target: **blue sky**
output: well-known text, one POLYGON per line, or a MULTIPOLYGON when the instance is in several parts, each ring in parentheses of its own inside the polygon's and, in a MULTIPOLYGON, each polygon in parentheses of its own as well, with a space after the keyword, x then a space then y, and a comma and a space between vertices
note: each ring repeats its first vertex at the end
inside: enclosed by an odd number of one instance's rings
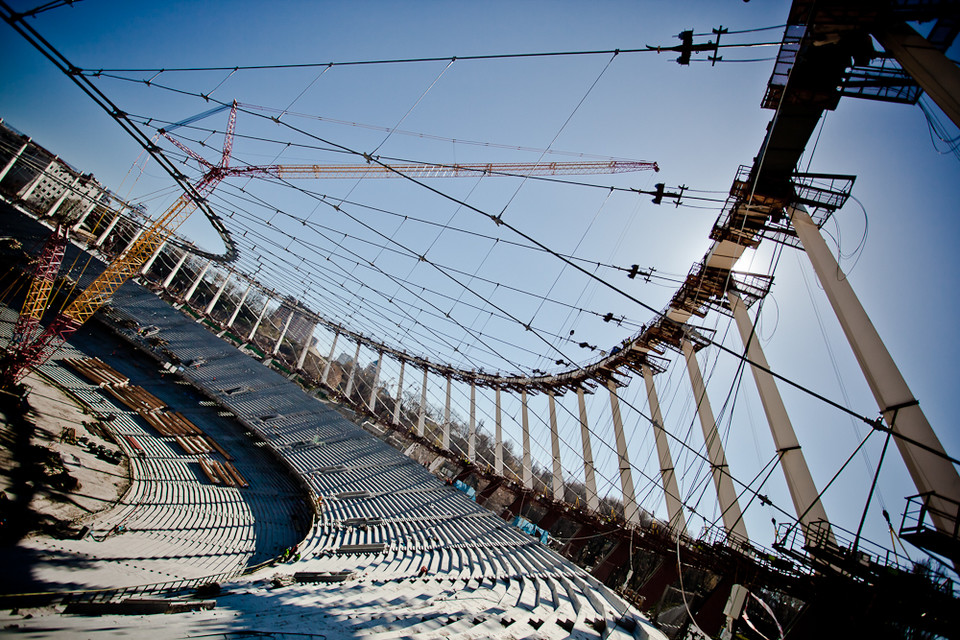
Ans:
MULTIPOLYGON (((658 181, 699 190, 691 196, 724 200, 739 164, 751 164, 773 112, 759 108, 773 62, 734 62, 774 57, 776 46, 724 50, 724 63, 677 66, 674 53, 424 63, 258 71, 164 72, 152 85, 100 77, 96 85, 133 116, 174 122, 211 108, 203 99, 160 87, 242 102, 234 160, 246 164, 359 162, 357 157, 316 148, 288 147, 269 140, 324 147, 318 138, 353 150, 434 162, 573 160, 544 150, 658 161, 661 173, 583 177, 591 184, 649 189, 658 181), (291 111, 282 120, 309 135, 268 122, 266 109, 291 111)), ((304 191, 232 178, 218 188, 215 204, 237 237, 248 231, 239 266, 253 271, 260 255, 266 284, 304 298, 324 315, 433 359, 490 370, 555 370, 557 358, 588 363, 597 353, 577 346, 580 340, 607 350, 651 319, 651 313, 579 276, 555 259, 507 244, 520 240, 455 202, 398 180, 302 184, 304 191), (534 327, 557 351, 487 305, 487 300, 534 327), (485 239, 415 222, 414 217, 473 231, 485 239), (319 195, 346 204, 351 220, 318 201, 319 195), (268 252, 305 267, 289 275, 268 252), (428 256, 441 270, 402 255, 407 250, 428 256), (600 320, 607 311, 627 319, 622 326, 600 320), (251 245, 254 231, 268 236, 251 245)), ((271 3, 118 3, 89 1, 43 14, 31 24, 75 64, 86 69, 204 67, 609 49, 675 44, 680 30, 756 29, 784 24, 788 2, 271 3)), ((841 264, 949 453, 960 453, 952 403, 960 342, 950 327, 955 310, 958 159, 936 151, 920 107, 844 99, 825 119, 815 150, 802 159, 811 171, 858 175, 852 200, 825 229, 840 242, 841 264), (866 243, 853 254, 867 227, 866 243)), ((721 202, 685 199, 686 206, 652 205, 648 196, 528 181, 486 179, 433 181, 431 186, 484 212, 498 214, 554 250, 608 265, 657 269, 649 284, 603 266, 595 272, 657 309, 666 303, 680 278, 702 257, 721 202)), ((176 198, 171 181, 154 165, 129 173, 141 150, 112 121, 33 49, 9 31, 0 41, 0 116, 125 197, 144 201, 155 215, 176 198)), ((789 249, 779 260, 772 294, 761 313, 760 333, 773 369, 868 416, 877 409, 803 254, 789 249)), ((792 390, 782 390, 819 487, 827 483, 866 432, 838 413, 792 390)), ((749 376, 721 422, 734 475, 749 481, 774 452, 749 376)), ((869 460, 856 459, 824 498, 829 516, 855 530, 882 440, 876 435, 868 442, 869 460)), ((701 446, 685 373, 675 362, 657 381, 669 431, 695 448, 701 446)), ((642 383, 636 380, 621 395, 638 409, 624 408, 640 496, 648 494, 640 473, 657 475, 642 383)), ((883 463, 881 496, 897 524, 904 497, 915 493, 896 454, 883 463)), ((711 351, 700 355, 717 414, 732 385, 736 361, 711 351)), ((565 472, 577 475, 576 397, 560 399, 565 472)), ((755 505, 747 511, 748 528, 760 543, 770 544, 772 509, 755 505)), ((591 421, 599 441, 612 442, 606 396, 591 398, 591 421)), ((534 441, 545 444, 546 399, 532 398, 534 441)), ((204 247, 219 247, 200 217, 181 230, 204 247)), ((725 36, 725 43, 777 42, 781 29, 725 36)), ((789 499, 778 471, 761 490, 789 511, 789 499)), ((201 139, 217 149, 223 136, 186 128, 178 131, 194 150, 201 139)), ((594 444, 600 466, 616 487, 610 446, 594 444)), ((705 319, 734 348, 741 346, 724 317, 705 319)), ((764 273, 771 267, 771 247, 764 246, 745 267, 764 273)), ((889 540, 876 506, 867 520, 873 539, 889 540)), ((696 469, 697 457, 677 445, 676 468, 696 469)), ((701 491, 692 470, 680 489, 695 502, 701 491)), ((642 504, 663 516, 662 500, 654 489, 642 504)), ((223 112, 195 126, 223 130, 223 112)), ((457 411, 466 417, 467 389, 457 389, 457 411)), ((707 487, 698 509, 711 515, 712 488, 707 487)), ((485 424, 492 425, 490 399, 481 393, 485 424)), ((440 381, 430 389, 434 404, 443 405, 440 381)), ((386 363, 383 379, 397 379, 396 363, 386 363)), ((154 73, 123 72, 126 79, 149 79, 154 73)), ((317 333, 324 352, 332 336, 317 333)), ((518 419, 513 399, 506 413, 518 419)))

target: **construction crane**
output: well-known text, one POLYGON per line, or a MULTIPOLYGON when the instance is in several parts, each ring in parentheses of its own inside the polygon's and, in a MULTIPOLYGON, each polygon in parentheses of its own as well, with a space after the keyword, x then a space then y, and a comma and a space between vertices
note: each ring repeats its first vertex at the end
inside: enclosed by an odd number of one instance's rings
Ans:
POLYGON ((32 342, 39 328, 40 320, 45 309, 64 255, 67 239, 67 226, 59 222, 44 244, 34 266, 31 283, 21 312, 13 329, 10 344, 12 348, 32 342))
MULTIPOLYGON (((57 315, 40 335, 32 339, 40 320, 62 257, 67 234, 58 229, 48 244, 52 247, 59 242, 59 258, 54 249, 44 250, 38 262, 28 298, 17 324, 14 336, 0 364, 0 387, 18 383, 26 373, 44 362, 107 301, 124 282, 137 273, 142 266, 199 206, 199 201, 187 191, 166 212, 141 234, 129 249, 115 259, 64 311, 57 315)), ((366 155, 367 164, 337 165, 309 165, 229 166, 236 122, 237 106, 235 101, 230 109, 222 153, 217 164, 213 164, 170 135, 171 130, 227 109, 222 106, 180 122, 159 133, 198 163, 205 172, 193 188, 200 200, 209 196, 223 178, 234 176, 263 177, 279 179, 343 179, 409 177, 421 179, 478 176, 529 177, 533 176, 610 174, 660 169, 654 161, 595 161, 528 163, 428 164, 385 165, 366 155)))

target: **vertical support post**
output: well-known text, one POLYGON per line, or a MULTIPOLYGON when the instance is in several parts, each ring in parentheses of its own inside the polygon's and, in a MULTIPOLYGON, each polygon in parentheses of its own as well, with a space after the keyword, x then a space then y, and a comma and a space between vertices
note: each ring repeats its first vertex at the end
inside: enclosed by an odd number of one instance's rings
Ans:
POLYGON ((98 237, 94 243, 93 247, 99 248, 110 234, 113 230, 121 217, 120 213, 116 213, 110 222, 102 233, 98 237))
POLYGON ((396 402, 394 406, 392 421, 393 426, 399 425, 399 417, 402 401, 403 380, 404 378, 405 360, 400 359, 400 369, 398 381, 396 402))
POLYGON ((428 367, 424 366, 423 377, 421 392, 420 412, 418 417, 417 432, 419 436, 423 437, 425 432, 425 423, 427 399, 428 367))
POLYGON ((774 379, 769 372, 770 367, 756 337, 753 324, 739 295, 728 290, 727 297, 745 348, 747 359, 751 361, 751 369, 778 454, 795 509, 803 530, 806 542, 812 545, 818 544, 813 527, 825 527, 829 542, 834 542, 824 507, 818 496, 818 492, 774 379))
POLYGON ((640 525, 639 512, 632 475, 632 469, 629 458, 617 393, 616 383, 612 380, 608 380, 608 385, 616 446, 623 498, 625 520, 629 523, 640 525))
POLYGON ((0 182, 5 177, 15 164, 22 154, 28 147, 30 142, 30 138, 26 138, 26 140, 15 154, 11 158, 0 172, 0 182))
POLYGON ((476 389, 475 382, 471 381, 470 410, 470 418, 468 436, 468 458, 471 463, 476 463, 476 457, 476 389))
POLYGON ((262 308, 255 323, 254 324, 247 338, 247 343, 253 341, 255 335, 266 313, 270 298, 266 297, 262 308))
POLYGON ((277 339, 270 355, 276 355, 279 351, 283 341, 295 314, 295 311, 292 307, 289 314, 286 319, 280 334, 277 339))
POLYGON ((339 334, 339 329, 335 333, 334 337, 328 357, 323 372, 322 381, 324 385, 328 385, 328 379, 339 334))
POLYGON ((899 22, 873 34, 887 53, 892 54, 901 66, 934 101, 953 122, 955 126, 960 126, 960 72, 955 63, 918 33, 907 22, 899 22))
POLYGON ((206 273, 212 264, 212 260, 208 260, 195 278, 188 290, 184 298, 184 303, 189 303, 206 273))
POLYGON ((599 511, 599 503, 595 475, 594 463, 583 388, 578 386, 577 390, 582 442, 587 508, 593 511, 599 511))
POLYGON ((551 436, 551 448, 553 461, 552 470, 552 496, 555 501, 564 501, 564 489, 560 451, 560 447, 554 394, 551 390, 548 394, 549 413, 551 436))
POLYGON ((59 156, 55 156, 44 168, 30 184, 25 188, 20 196, 21 200, 26 201, 29 199, 33 192, 47 174, 50 169, 55 165, 59 156))
POLYGON ((360 340, 358 340, 352 367, 348 379, 347 386, 345 392, 345 397, 349 400, 352 390, 355 376, 359 363, 359 355, 361 344, 360 340))
POLYGON ((65 186, 63 191, 49 209, 46 214, 48 216, 53 216, 59 209, 65 201, 69 194, 73 192, 74 188, 80 180, 82 176, 81 175, 77 175, 69 186, 65 186))
POLYGON ((98 203, 97 197, 90 195, 88 190, 86 195, 83 197, 89 198, 89 202, 87 204, 85 209, 76 222, 72 225, 71 229, 75 231, 80 229, 80 228, 95 208, 98 203))
MULTIPOLYGON (((886 422, 894 434, 905 436, 928 447, 934 451, 922 449, 900 438, 894 438, 901 456, 919 493, 931 492, 960 503, 960 478, 952 462, 932 451, 945 454, 944 448, 852 288, 809 215, 802 208, 792 208, 790 212, 794 227, 830 302, 886 422)), ((938 530, 955 535, 957 523, 953 519, 943 518, 935 508, 930 515, 938 530)), ((944 504, 943 514, 951 510, 944 504)))
POLYGON ((213 297, 204 309, 204 315, 210 315, 212 311, 224 292, 233 274, 233 271, 228 271, 223 281, 213 297))
POLYGON ((252 281, 249 281, 247 287, 242 295, 231 316, 226 326, 228 329, 232 327, 241 309, 243 304, 247 298, 251 290, 253 285, 252 281))
POLYGON ((316 328, 316 322, 311 327, 310 331, 307 334, 300 354, 298 360, 296 369, 299 371, 303 369, 306 357, 313 341, 313 333, 316 328))
POLYGON ((651 368, 644 362, 642 369, 653 426, 657 451, 670 526, 678 533, 682 534, 686 533, 686 525, 681 496, 678 486, 668 440, 656 391, 651 368))
POLYGON ((495 389, 495 473, 499 476, 504 476, 503 452, 502 429, 501 392, 499 385, 495 389))
POLYGON ((145 229, 141 228, 136 231, 131 239, 120 254, 120 255, 124 255, 130 251, 144 233, 145 229))
POLYGON ((452 384, 451 377, 448 375, 446 379, 446 394, 444 418, 442 437, 442 446, 444 450, 450 450, 451 411, 451 388, 452 384))
POLYGON ((377 400, 377 390, 379 382, 379 377, 381 369, 383 356, 383 352, 381 350, 378 354, 372 386, 368 402, 368 407, 371 412, 375 411, 377 400))
POLYGON ((737 493, 732 481, 720 436, 717 429, 716 420, 707 394, 700 367, 693 346, 685 337, 681 342, 681 348, 686 360, 688 373, 706 446, 714 483, 726 532, 742 541, 748 541, 748 535, 737 498, 737 493))
MULTIPOLYGON (((141 268, 139 272, 142 275, 146 275, 152 267, 155 261, 167 245, 167 241, 166 240, 161 243, 141 268)), ((77 225, 72 228, 76 229, 77 225)))
POLYGON ((162 287, 165 290, 167 290, 175 277, 186 260, 188 255, 188 252, 183 252, 180 258, 174 267, 168 275, 163 282, 162 287))
POLYGON ((523 450, 522 465, 522 483, 523 487, 529 490, 533 488, 532 473, 532 464, 530 444, 528 414, 527 396, 526 389, 521 389, 522 415, 522 446, 523 450))

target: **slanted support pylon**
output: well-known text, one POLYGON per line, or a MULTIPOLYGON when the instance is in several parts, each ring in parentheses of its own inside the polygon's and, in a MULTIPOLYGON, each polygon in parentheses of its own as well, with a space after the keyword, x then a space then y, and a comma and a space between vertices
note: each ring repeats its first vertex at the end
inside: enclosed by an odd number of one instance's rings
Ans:
POLYGON ((368 407, 370 412, 374 412, 376 408, 377 398, 377 392, 379 383, 379 379, 383 357, 383 353, 382 351, 378 353, 378 358, 376 363, 372 386, 368 402, 368 407))
POLYGON ((121 218, 121 214, 117 212, 108 224, 102 233, 98 236, 93 245, 96 249, 102 246, 106 239, 110 235, 121 218))
POLYGON ((827 516, 794 430, 762 349, 755 334, 754 327, 743 302, 737 293, 728 290, 728 301, 742 339, 769 426, 797 515, 807 543, 813 545, 820 544, 816 532, 825 526, 829 542, 834 542, 833 535, 829 528, 827 516))
POLYGON ((468 435, 468 460, 472 463, 476 462, 476 384, 471 380, 470 411, 470 419, 468 435))
POLYGON ((590 435, 583 388, 578 387, 577 392, 580 421, 584 468, 584 475, 586 491, 586 501, 588 509, 595 511, 599 511, 599 503, 590 435))
POLYGON ((204 309, 204 315, 209 316, 225 290, 232 276, 232 272, 228 271, 227 274, 213 297, 204 309))
POLYGON ((502 433, 502 417, 501 390, 499 386, 495 388, 495 473, 500 476, 504 476, 503 446, 502 433))
POLYGON ((22 190, 20 197, 21 200, 26 201, 29 199, 34 191, 39 185, 47 174, 56 164, 59 158, 56 155, 33 180, 28 184, 26 188, 22 190))
POLYGON ((616 384, 613 380, 608 380, 608 386, 616 446, 623 499, 624 516, 626 521, 633 524, 640 524, 639 512, 632 475, 632 469, 627 448, 627 444, 622 421, 616 384))
POLYGON ((400 360, 400 368, 398 381, 396 402, 393 409, 392 422, 393 425, 399 425, 399 418, 403 394, 403 386, 405 366, 405 360, 400 360))
POLYGON ((226 326, 229 330, 233 325, 243 305, 252 289, 253 285, 251 280, 246 288, 234 310, 226 326))
POLYGON ((555 400, 553 392, 548 392, 548 398, 551 438, 551 448, 553 463, 552 486, 552 494, 554 500, 561 501, 564 499, 564 494, 562 468, 560 453, 560 446, 557 422, 555 400))
POLYGON ((646 387, 647 396, 655 437, 655 443, 658 454, 661 474, 670 527, 679 534, 686 534, 686 525, 682 502, 668 441, 651 368, 646 364, 642 364, 642 373, 646 387))
POLYGON ((257 331, 265 315, 270 301, 270 297, 266 297, 262 308, 255 323, 254 324, 247 338, 246 342, 249 343, 253 341, 257 331))
POLYGON ((711 467, 713 479, 719 502, 726 532, 742 541, 748 541, 748 535, 737 498, 737 495, 727 463, 721 439, 717 429, 715 417, 707 394, 700 367, 693 347, 689 340, 683 339, 681 343, 694 396, 711 467))
POLYGON ((960 71, 955 62, 918 33, 907 23, 901 21, 877 30, 874 35, 888 54, 892 54, 900 65, 934 101, 952 121, 955 126, 960 126, 960 71))
POLYGON ((26 150, 30 142, 30 138, 26 138, 25 142, 21 146, 18 150, 11 158, 0 172, 0 182, 4 178, 19 159, 24 151, 26 150))
POLYGON ((449 374, 446 379, 446 391, 444 417, 442 436, 442 445, 443 449, 449 451, 450 447, 451 410, 451 396, 452 380, 449 374))
POLYGON ((212 260, 208 260, 204 265, 192 283, 184 297, 184 302, 189 303, 203 279, 212 264, 212 260))
POLYGON ((529 428, 527 396, 526 389, 521 389, 522 439, 522 446, 523 450, 522 459, 522 484, 525 489, 532 490, 533 486, 532 465, 529 428))
MULTIPOLYGON (((142 275, 146 275, 150 270, 156 260, 167 245, 167 241, 163 241, 151 255, 141 268, 139 272, 142 275)), ((75 224, 73 228, 75 229, 79 228, 79 224, 75 224)))
POLYGON ((423 373, 423 377, 421 389, 421 399, 417 427, 417 434, 421 437, 423 437, 425 433, 425 422, 427 403, 427 393, 428 375, 429 371, 428 367, 424 366, 423 373))
POLYGON ((353 389, 354 381, 359 364, 359 356, 361 343, 358 339, 355 354, 346 387, 344 396, 349 400, 353 389))
MULTIPOLYGON (((793 225, 861 368, 885 421, 894 433, 922 443, 934 451, 925 450, 900 438, 894 440, 919 493, 933 492, 956 503, 960 501, 960 478, 955 467, 945 456, 944 448, 852 288, 849 281, 840 268, 815 224, 803 208, 797 207, 790 210, 793 225)), ((930 510, 931 517, 938 530, 955 536, 957 523, 953 518, 944 518, 934 510, 930 510)), ((946 514, 952 511, 944 505, 946 514)))
POLYGON ((299 356, 296 369, 299 371, 303 370, 304 364, 309 350, 312 345, 314 331, 316 327, 316 323, 312 323, 310 331, 307 334, 299 356))
POLYGON ((284 339, 295 314, 295 310, 291 308, 280 333, 270 354, 276 356, 282 345, 283 338, 284 339))
POLYGON ((178 261, 163 282, 161 287, 165 290, 168 290, 172 282, 182 266, 185 262, 188 256, 188 252, 183 252, 178 261))
POLYGON ((70 184, 64 188, 62 192, 48 210, 46 214, 48 216, 53 216, 63 204, 68 196, 75 191, 76 186, 82 178, 82 175, 78 174, 70 184))
POLYGON ((340 331, 336 331, 334 336, 329 354, 324 369, 322 379, 323 384, 329 386, 328 379, 339 335, 340 331))

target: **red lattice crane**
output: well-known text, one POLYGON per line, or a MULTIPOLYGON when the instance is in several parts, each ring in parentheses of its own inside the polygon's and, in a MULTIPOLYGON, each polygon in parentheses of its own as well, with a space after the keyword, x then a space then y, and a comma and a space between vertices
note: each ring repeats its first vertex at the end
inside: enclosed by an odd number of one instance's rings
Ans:
MULTIPOLYGON (((144 232, 130 248, 116 259, 35 339, 30 339, 37 328, 62 257, 65 234, 61 240, 59 259, 55 257, 53 249, 42 254, 31 289, 38 288, 38 295, 28 299, 29 316, 22 314, 17 324, 19 330, 17 342, 12 341, 0 366, 0 385, 16 383, 29 371, 46 361, 61 345, 101 307, 126 280, 136 274, 149 257, 182 225, 199 204, 192 194, 186 192, 144 232)), ((210 195, 222 179, 231 176, 265 177, 279 179, 348 179, 410 177, 419 179, 478 176, 500 176, 519 177, 561 175, 611 174, 660 169, 654 161, 589 161, 533 163, 419 164, 384 165, 367 156, 367 164, 327 165, 278 165, 229 167, 233 144, 237 110, 235 101, 230 109, 221 157, 217 164, 211 163, 170 135, 170 130, 224 110, 220 107, 176 124, 161 134, 199 164, 205 173, 193 188, 201 200, 210 195)))

